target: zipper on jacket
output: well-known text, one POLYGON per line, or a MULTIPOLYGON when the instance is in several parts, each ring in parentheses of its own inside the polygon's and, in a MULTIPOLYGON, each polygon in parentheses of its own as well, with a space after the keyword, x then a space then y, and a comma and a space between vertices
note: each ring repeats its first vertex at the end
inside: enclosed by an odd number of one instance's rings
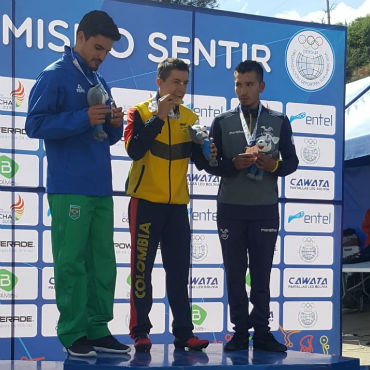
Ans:
POLYGON ((141 169, 140 175, 137 183, 134 189, 134 193, 136 192, 140 184, 141 183, 145 168, 145 165, 143 165, 141 169))
POLYGON ((169 136, 168 142, 169 144, 169 179, 169 197, 168 204, 170 204, 171 200, 171 164, 171 159, 172 155, 171 148, 171 130, 169 117, 167 117, 168 128, 169 136))

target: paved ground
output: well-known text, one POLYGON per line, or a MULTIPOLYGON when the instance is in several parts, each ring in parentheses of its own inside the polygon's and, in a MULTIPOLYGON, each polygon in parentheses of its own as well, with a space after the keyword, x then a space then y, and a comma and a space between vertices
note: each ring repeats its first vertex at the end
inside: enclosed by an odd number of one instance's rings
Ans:
POLYGON ((344 308, 342 312, 342 356, 346 357, 359 358, 361 366, 370 365, 370 312, 368 304, 363 313, 356 309, 350 309, 344 308))

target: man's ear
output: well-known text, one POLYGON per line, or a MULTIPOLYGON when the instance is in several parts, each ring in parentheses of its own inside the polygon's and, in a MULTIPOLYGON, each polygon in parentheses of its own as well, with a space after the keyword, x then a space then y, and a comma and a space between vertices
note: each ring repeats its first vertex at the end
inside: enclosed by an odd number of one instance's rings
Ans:
POLYGON ((76 43, 78 42, 80 43, 84 41, 85 41, 85 36, 83 31, 81 30, 79 31, 78 31, 76 39, 76 43))
POLYGON ((161 87, 162 80, 158 77, 156 79, 156 83, 159 88, 161 87))
POLYGON ((260 84, 259 93, 262 93, 264 90, 265 86, 265 82, 263 80, 260 84))

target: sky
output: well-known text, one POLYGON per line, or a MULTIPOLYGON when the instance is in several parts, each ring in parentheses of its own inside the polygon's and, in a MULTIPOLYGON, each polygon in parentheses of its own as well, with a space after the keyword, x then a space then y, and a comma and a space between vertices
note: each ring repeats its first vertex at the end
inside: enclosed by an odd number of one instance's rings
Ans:
MULTIPOLYGON (((243 13, 256 15, 290 19, 302 21, 324 23, 328 23, 326 12, 326 0, 218 0, 219 5, 217 9, 243 13)), ((331 24, 340 23, 338 22, 350 24, 354 19, 370 14, 370 0, 328 0, 332 9, 330 12, 331 24)))

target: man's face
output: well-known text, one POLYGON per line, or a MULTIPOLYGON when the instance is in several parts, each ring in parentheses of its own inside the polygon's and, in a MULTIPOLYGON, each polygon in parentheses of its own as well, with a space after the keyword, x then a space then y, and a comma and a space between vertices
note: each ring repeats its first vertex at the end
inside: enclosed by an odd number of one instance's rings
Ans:
POLYGON ((265 86, 265 82, 258 82, 257 75, 255 71, 243 73, 235 73, 234 78, 235 76, 235 91, 241 105, 253 109, 257 109, 259 102, 259 96, 263 91, 265 86))
POLYGON ((79 30, 77 37, 76 50, 87 65, 91 70, 96 71, 104 60, 111 49, 114 41, 106 37, 101 35, 93 36, 86 40, 83 32, 79 30))
POLYGON ((159 87, 159 92, 160 96, 165 96, 163 95, 171 94, 176 96, 180 99, 182 99, 186 93, 187 86, 189 78, 189 72, 180 70, 172 69, 170 73, 166 80, 163 80, 159 78, 156 79, 156 82, 159 87))

